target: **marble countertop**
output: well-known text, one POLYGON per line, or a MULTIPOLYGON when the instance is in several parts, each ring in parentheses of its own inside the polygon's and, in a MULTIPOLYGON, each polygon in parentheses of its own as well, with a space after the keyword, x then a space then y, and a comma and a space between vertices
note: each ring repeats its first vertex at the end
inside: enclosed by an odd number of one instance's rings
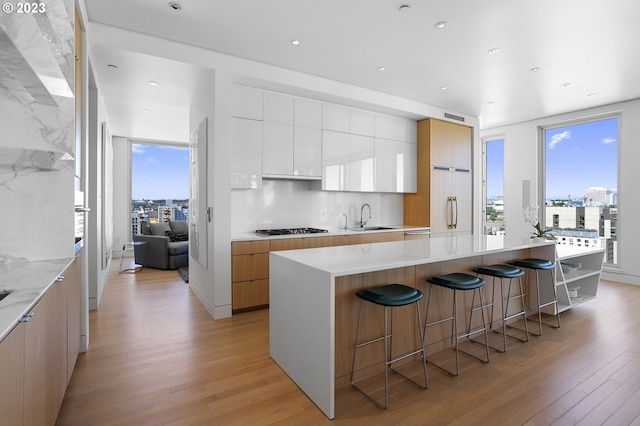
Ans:
POLYGON ((396 225, 394 226, 383 226, 389 229, 383 229, 368 231, 359 231, 353 228, 343 229, 345 228, 333 229, 328 229, 328 233, 302 234, 281 235, 271 236, 259 235, 254 232, 236 233, 231 235, 231 241, 246 241, 250 240, 304 238, 350 235, 359 235, 373 233, 395 232, 402 231, 409 232, 430 231, 429 227, 406 226, 400 225, 396 225))
POLYGON ((11 293, 0 301, 0 342, 11 331, 18 322, 37 302, 55 280, 67 267, 74 259, 73 258, 47 261, 1 264, 0 269, 0 294, 10 290, 11 293))
POLYGON ((342 276, 450 260, 473 256, 555 244, 549 241, 535 243, 528 240, 521 240, 517 242, 509 242, 502 237, 468 234, 470 235, 436 236, 425 239, 369 244, 363 244, 288 251, 271 252, 271 256, 280 256, 319 270, 327 272, 335 276, 342 276))

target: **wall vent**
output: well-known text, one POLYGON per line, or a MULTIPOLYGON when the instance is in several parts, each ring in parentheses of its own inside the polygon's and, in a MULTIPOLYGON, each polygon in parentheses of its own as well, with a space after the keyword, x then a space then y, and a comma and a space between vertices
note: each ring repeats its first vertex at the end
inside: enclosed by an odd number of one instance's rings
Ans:
POLYGON ((465 118, 464 117, 455 115, 448 113, 444 112, 444 117, 449 119, 456 120, 461 122, 465 122, 465 118))

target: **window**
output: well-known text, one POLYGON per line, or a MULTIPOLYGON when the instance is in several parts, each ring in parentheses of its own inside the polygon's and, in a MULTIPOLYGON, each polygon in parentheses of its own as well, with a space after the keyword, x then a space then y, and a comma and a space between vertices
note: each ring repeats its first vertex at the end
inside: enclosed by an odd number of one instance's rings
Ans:
POLYGON ((139 221, 156 222, 163 222, 171 220, 188 220, 189 188, 189 146, 177 145, 143 144, 131 143, 131 229, 132 235, 139 234, 139 221))
MULTIPOLYGON (((544 181, 544 226, 553 228, 553 233, 557 236, 571 236, 582 245, 582 241, 590 241, 589 247, 596 245, 607 249, 605 263, 612 265, 617 263, 617 248, 616 221, 618 207, 617 203, 618 149, 618 116, 569 124, 556 127, 543 128, 545 174, 544 181)), ((564 239, 558 239, 558 244, 563 244, 564 239)))
POLYGON ((484 174, 483 178, 484 202, 484 211, 485 211, 483 228, 486 235, 504 235, 505 231, 504 214, 504 139, 500 138, 484 139, 484 174))

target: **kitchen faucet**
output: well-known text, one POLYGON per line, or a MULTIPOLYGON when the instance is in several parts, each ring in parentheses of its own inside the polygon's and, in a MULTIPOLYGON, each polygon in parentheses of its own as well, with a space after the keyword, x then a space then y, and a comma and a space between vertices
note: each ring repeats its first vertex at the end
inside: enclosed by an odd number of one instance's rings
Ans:
POLYGON ((369 204, 367 203, 366 203, 362 205, 361 210, 361 215, 360 226, 361 228, 365 226, 367 222, 371 219, 372 215, 371 214, 371 208, 369 204), (364 208, 365 206, 368 207, 369 213, 369 218, 366 220, 364 220, 363 215, 364 208))

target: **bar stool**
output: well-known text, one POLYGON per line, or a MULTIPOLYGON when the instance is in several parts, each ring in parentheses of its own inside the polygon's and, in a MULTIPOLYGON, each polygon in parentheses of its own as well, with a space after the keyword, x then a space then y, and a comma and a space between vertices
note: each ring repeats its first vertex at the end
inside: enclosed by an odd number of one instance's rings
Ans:
POLYGON ((545 259, 531 258, 526 258, 509 262, 509 264, 517 267, 535 271, 536 275, 536 289, 538 309, 537 315, 538 315, 539 334, 531 333, 537 336, 542 336, 542 326, 545 325, 555 328, 560 328, 560 318, 557 301, 557 296, 555 282, 555 263, 545 259), (546 270, 550 272, 553 291, 553 296, 552 300, 545 302, 541 301, 540 283, 539 270, 546 270), (542 308, 550 305, 554 305, 555 316, 557 320, 557 326, 542 321, 542 308))
POLYGON ((492 299, 489 305, 491 307, 490 326, 490 330, 503 335, 503 344, 502 348, 489 345, 494 349, 500 352, 506 352, 507 346, 507 337, 519 340, 522 342, 528 342, 529 336, 526 315, 525 294, 523 290, 521 277, 525 274, 520 268, 511 265, 496 264, 483 266, 474 269, 473 271, 480 275, 491 276, 493 279, 492 299), (524 339, 507 334, 507 321, 520 316, 524 319, 524 328, 525 337, 524 339), (499 278, 499 284, 501 305, 502 317, 502 332, 493 329, 496 288, 496 278, 499 278), (521 309, 509 315, 509 302, 513 299, 520 299, 521 305, 521 309), (512 283, 516 277, 519 283, 519 294, 511 296, 512 283), (509 283, 507 291, 507 297, 504 296, 504 279, 509 279, 509 283))
MULTIPOLYGON (((455 376, 459 375, 459 353, 461 352, 469 356, 485 363, 490 361, 488 338, 484 309, 486 307, 483 302, 481 289, 485 285, 485 281, 479 277, 468 274, 460 273, 453 273, 444 275, 436 276, 426 279, 431 285, 429 291, 425 320, 425 327, 424 332, 425 336, 428 327, 450 321, 452 321, 451 346, 455 348, 455 361, 456 367, 455 372, 447 369, 431 361, 427 361, 436 367, 449 374, 455 376), (431 295, 434 285, 453 290, 453 311, 452 316, 430 323, 428 321, 429 310, 432 298, 431 295), (457 298, 458 291, 466 291, 473 290, 473 295, 469 321, 469 326, 465 333, 458 333, 457 298), (459 340, 483 332, 485 337, 486 360, 470 353, 464 351, 459 348, 459 340), (471 331, 471 321, 475 310, 481 310, 482 326, 471 331), (480 302, 480 307, 474 309, 476 293, 478 293, 480 302)), ((471 339, 470 339, 473 343, 479 343, 471 339)))
POLYGON ((386 409, 388 405, 388 373, 389 369, 425 390, 428 385, 426 362, 420 310, 418 302, 423 298, 423 294, 420 290, 401 284, 389 284, 381 286, 359 290, 356 294, 360 299, 358 319, 354 346, 354 350, 350 380, 352 386, 382 409, 386 409), (354 381, 355 362, 357 349, 379 341, 384 341, 385 378, 384 383, 385 395, 384 406, 357 386, 354 381), (415 302, 418 321, 418 333, 420 337, 421 344, 420 348, 392 359, 393 315, 393 308, 390 317, 391 333, 388 329, 388 323, 387 308, 392 308, 408 305, 415 302), (364 300, 384 307, 384 336, 358 344, 363 302, 364 300), (391 364, 417 354, 421 354, 423 366, 425 384, 423 386, 393 368, 391 364))

